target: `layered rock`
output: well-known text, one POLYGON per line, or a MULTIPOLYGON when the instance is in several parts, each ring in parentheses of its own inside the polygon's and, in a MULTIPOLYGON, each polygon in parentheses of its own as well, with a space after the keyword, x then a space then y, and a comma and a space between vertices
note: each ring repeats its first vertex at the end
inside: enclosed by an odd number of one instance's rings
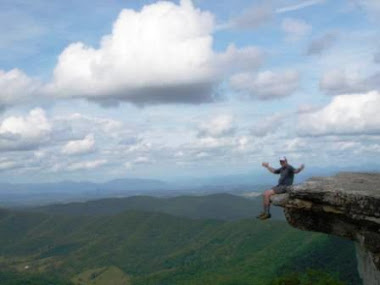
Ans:
POLYGON ((284 207, 285 216, 289 224, 297 228, 304 230, 322 232, 339 236, 353 240, 357 243, 357 254, 359 267, 358 269, 365 285, 380 285, 380 173, 341 173, 332 177, 320 177, 312 178, 304 183, 293 186, 289 192, 285 194, 274 195, 271 200, 274 205, 284 207))

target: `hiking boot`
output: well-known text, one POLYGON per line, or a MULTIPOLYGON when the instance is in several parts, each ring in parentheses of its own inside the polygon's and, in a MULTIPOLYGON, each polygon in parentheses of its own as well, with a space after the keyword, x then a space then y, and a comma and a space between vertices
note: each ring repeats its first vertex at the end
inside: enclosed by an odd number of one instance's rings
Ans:
POLYGON ((262 219, 260 218, 266 215, 266 214, 267 213, 263 212, 255 218, 260 219, 262 219))
POLYGON ((261 220, 265 220, 271 218, 271 214, 269 214, 265 213, 262 217, 261 215, 260 218, 261 220))

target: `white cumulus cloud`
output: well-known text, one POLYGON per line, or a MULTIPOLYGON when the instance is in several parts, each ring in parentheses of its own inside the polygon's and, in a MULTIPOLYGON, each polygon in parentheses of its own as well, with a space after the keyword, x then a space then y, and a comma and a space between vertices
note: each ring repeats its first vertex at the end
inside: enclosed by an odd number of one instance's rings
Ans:
POLYGON ((360 86, 362 80, 360 76, 357 72, 349 72, 342 70, 334 69, 336 70, 330 70, 323 73, 319 84, 320 88, 328 93, 334 94, 345 93, 355 92, 360 91, 361 87, 360 86))
POLYGON ((0 124, 0 149, 7 150, 18 150, 35 148, 49 140, 52 129, 52 125, 48 120, 43 109, 37 108, 32 110, 25 116, 10 116, 5 118, 0 124))
POLYGON ((227 74, 231 72, 237 71, 241 71, 250 70, 258 68, 261 64, 264 56, 262 51, 256 47, 250 46, 242 48, 238 48, 234 45, 230 44, 224 53, 218 54, 215 55, 214 66, 215 69, 220 70, 217 72, 223 72, 227 74))
POLYGON ((347 93, 366 92, 371 90, 380 89, 380 72, 375 73, 368 75, 363 75, 363 73, 356 70, 346 69, 333 69, 327 71, 323 73, 321 78, 319 84, 320 89, 327 93, 331 95, 347 93))
POLYGON ((203 122, 199 127, 198 133, 198 137, 211 137, 216 138, 221 137, 228 136, 232 135, 235 131, 236 127, 234 123, 233 117, 229 115, 220 115, 206 122, 203 122))
POLYGON ((339 135, 362 134, 380 134, 380 115, 379 111, 380 105, 380 93, 377 91, 372 91, 370 92, 361 94, 341 95, 334 97, 330 104, 319 110, 308 113, 300 113, 298 121, 298 130, 301 135, 339 135))
POLYGON ((80 140, 73 140, 68 142, 63 146, 62 151, 63 154, 74 155, 84 154, 92 152, 95 150, 95 142, 94 135, 92 134, 88 134, 84 139, 80 140))
POLYGON ((13 69, 7 72, 3 70, 0 70, 0 107, 4 108, 8 106, 33 100, 37 94, 41 87, 41 83, 38 81, 27 76, 25 73, 18 69, 13 69))
POLYGON ((265 71, 257 74, 251 73, 240 73, 235 75, 231 77, 230 82, 231 87, 235 90, 240 92, 245 93, 254 98, 265 100, 285 97, 291 95, 295 91, 296 91, 299 85, 299 72, 292 70, 287 70, 282 72, 265 71))
POLYGON ((200 103, 214 100, 213 87, 221 81, 223 76, 230 68, 234 69, 240 66, 243 68, 256 67, 261 63, 261 53, 257 48, 249 47, 238 49, 231 45, 225 52, 217 53, 212 49, 213 40, 214 20, 212 14, 195 8, 190 0, 183 0, 178 4, 166 1, 162 1, 149 5, 144 6, 141 11, 126 9, 122 10, 113 26, 112 33, 103 37, 98 48, 91 47, 79 42, 70 44, 60 55, 54 71, 53 81, 47 86, 45 91, 60 97, 81 97, 97 101, 103 104, 113 104, 123 100, 140 105, 159 103, 200 103))

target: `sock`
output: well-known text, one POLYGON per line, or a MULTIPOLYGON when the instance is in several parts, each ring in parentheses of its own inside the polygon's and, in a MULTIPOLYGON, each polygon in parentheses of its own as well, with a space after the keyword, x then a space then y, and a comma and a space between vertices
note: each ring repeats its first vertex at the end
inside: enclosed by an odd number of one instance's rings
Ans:
POLYGON ((270 210, 269 206, 264 206, 264 211, 266 214, 270 214, 270 210))

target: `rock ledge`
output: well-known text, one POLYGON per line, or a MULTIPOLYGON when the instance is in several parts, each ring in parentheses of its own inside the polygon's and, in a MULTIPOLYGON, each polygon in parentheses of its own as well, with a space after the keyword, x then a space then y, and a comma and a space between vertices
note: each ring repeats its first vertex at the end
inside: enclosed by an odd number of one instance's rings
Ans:
POLYGON ((276 195, 272 196, 271 202, 275 205, 284 207, 285 216, 289 224, 297 228, 304 230, 322 232, 339 236, 353 240, 357 242, 357 252, 359 268, 359 272, 363 280, 363 284, 374 285, 380 284, 380 173, 341 173, 332 177, 318 177, 312 178, 304 183, 292 186, 289 193, 276 195))

